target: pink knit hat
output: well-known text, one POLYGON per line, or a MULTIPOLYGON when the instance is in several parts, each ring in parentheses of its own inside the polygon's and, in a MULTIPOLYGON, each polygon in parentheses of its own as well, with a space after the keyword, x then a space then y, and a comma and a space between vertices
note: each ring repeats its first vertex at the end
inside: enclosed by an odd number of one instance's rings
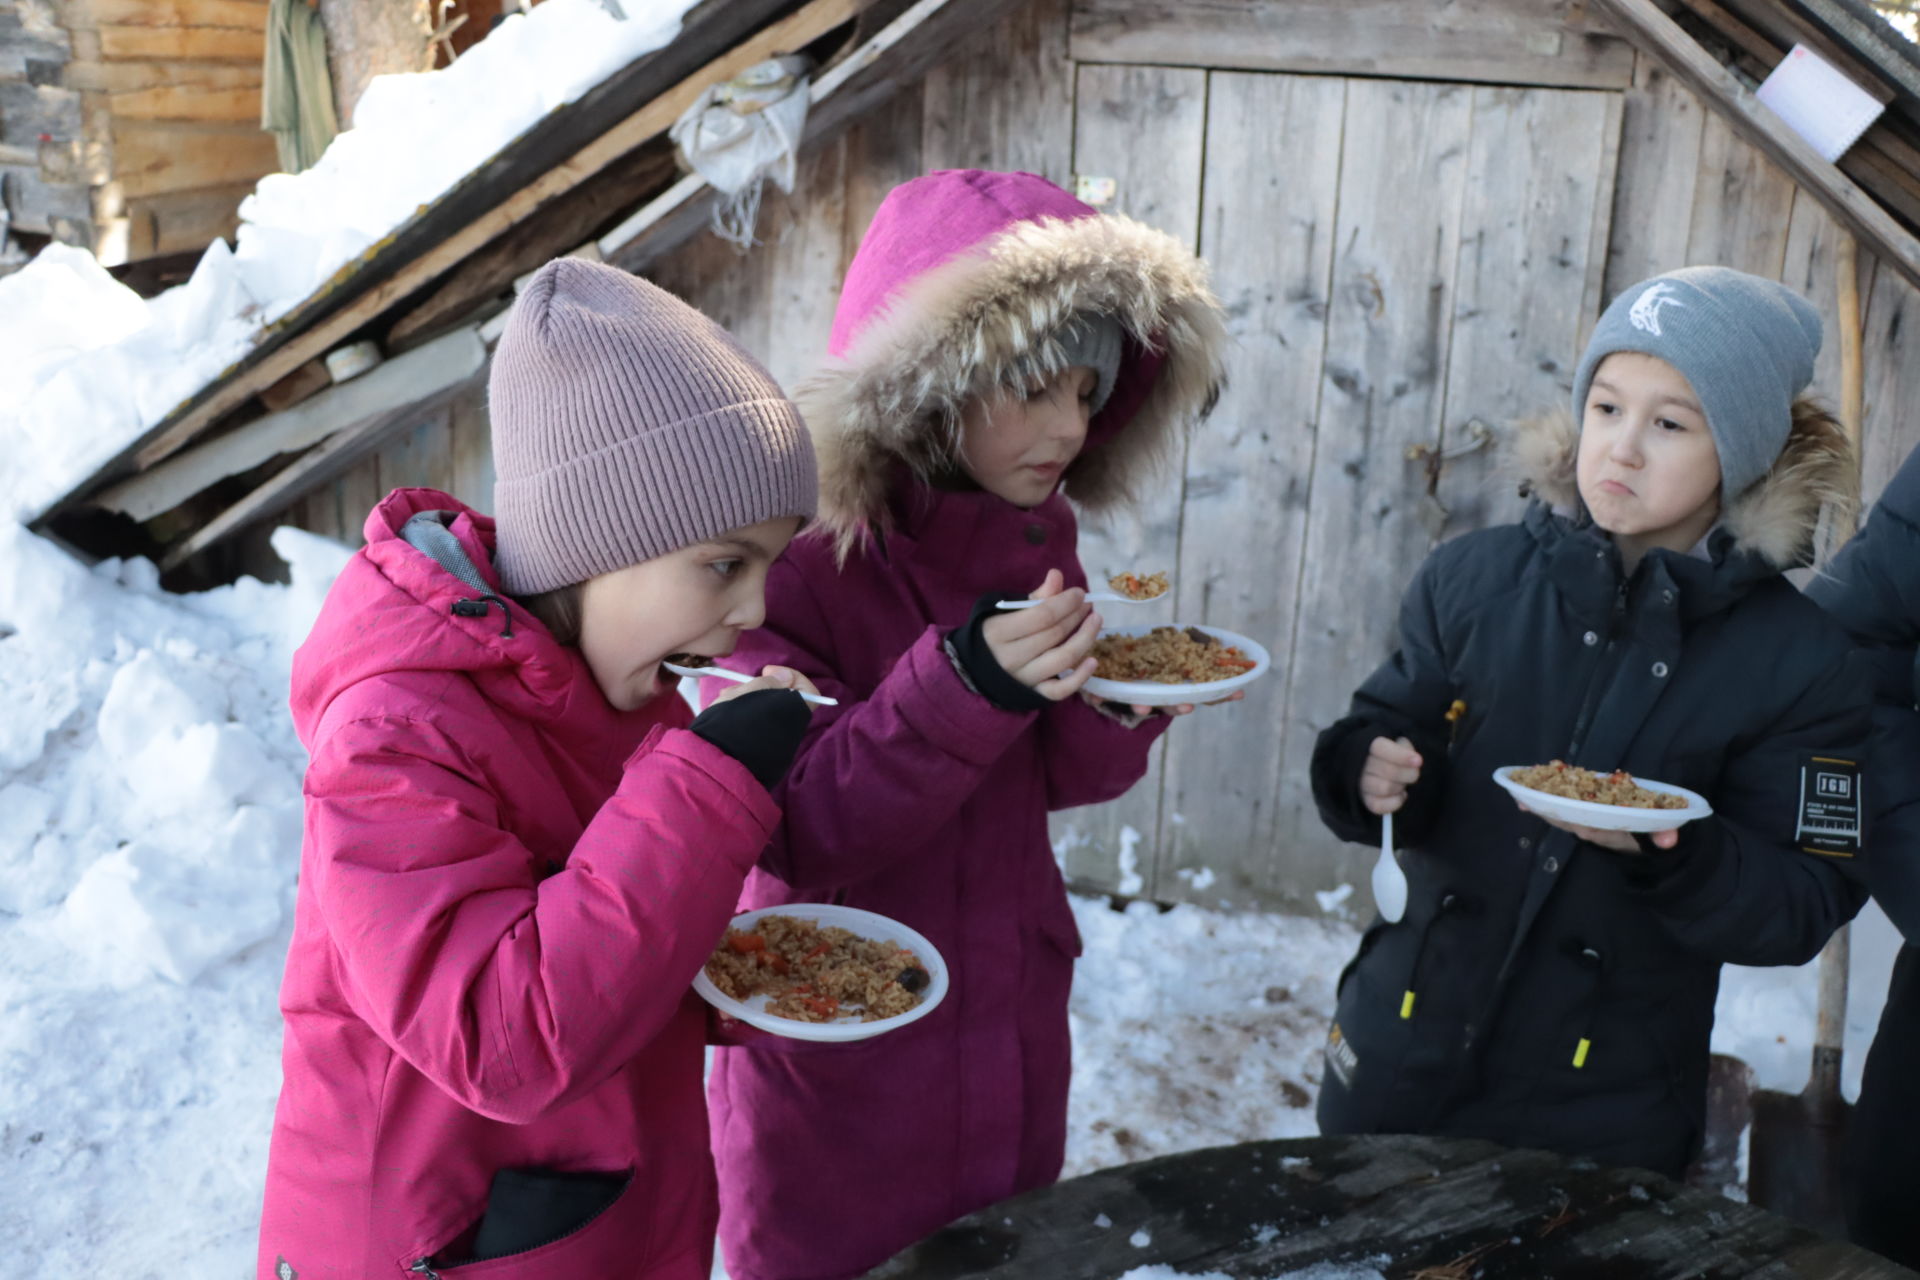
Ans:
POLYGON ((764 368, 721 327, 669 293, 614 267, 563 257, 540 268, 516 302, 492 362, 489 387, 495 469, 496 568, 511 595, 530 595, 585 581, 747 525, 782 516, 814 517, 818 481, 811 440, 798 412, 764 368))

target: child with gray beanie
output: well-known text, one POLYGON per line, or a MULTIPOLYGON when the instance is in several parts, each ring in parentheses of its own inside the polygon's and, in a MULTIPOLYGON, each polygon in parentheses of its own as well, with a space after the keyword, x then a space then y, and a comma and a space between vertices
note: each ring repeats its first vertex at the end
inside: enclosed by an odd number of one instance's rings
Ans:
POLYGON ((1701 1147, 1710 1035, 1720 964, 1783 965, 1807 962, 1863 902, 1861 768, 1870 729, 1870 682, 1845 633, 1783 576, 1809 560, 1822 517, 1848 507, 1858 486, 1854 450, 1838 422, 1803 397, 1822 338, 1818 312, 1781 284, 1717 266, 1670 272, 1624 291, 1601 317, 1573 378, 1574 415, 1524 427, 1519 450, 1534 501, 1521 523, 1464 535, 1434 551, 1405 595, 1399 651, 1355 693, 1349 716, 1321 733, 1311 767, 1315 795, 1327 826, 1345 839, 1377 845, 1388 813, 1409 887, 1404 917, 1372 924, 1341 980, 1318 1109, 1323 1133, 1428 1132, 1486 1138, 1679 1175, 1701 1147), (1591 800, 1578 822, 1512 801, 1493 778, 1504 766, 1544 765, 1550 794, 1591 800), (1654 798, 1580 771, 1674 784, 1695 794, 1696 807, 1648 821, 1654 798))
POLYGON ((500 1258, 516 1276, 707 1280, 718 1216, 701 1078, 708 1019, 689 986, 726 930, 746 877, 782 818, 773 795, 808 724, 803 675, 771 665, 695 718, 660 666, 672 654, 710 661, 763 621, 766 574, 817 504, 815 459, 801 416, 761 367, 716 325, 661 290, 609 267, 563 259, 540 270, 516 303, 491 370, 496 518, 429 489, 396 490, 368 517, 368 542, 342 572, 293 668, 293 717, 311 757, 296 925, 283 986, 284 1082, 271 1150, 258 1275, 423 1273, 500 1258))

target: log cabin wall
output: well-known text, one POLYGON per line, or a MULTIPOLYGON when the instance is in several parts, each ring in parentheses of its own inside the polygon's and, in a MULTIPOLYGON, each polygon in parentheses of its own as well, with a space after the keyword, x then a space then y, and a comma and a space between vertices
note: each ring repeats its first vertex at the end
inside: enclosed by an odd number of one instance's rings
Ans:
MULTIPOLYGON (((821 359, 841 275, 882 195, 895 183, 935 167, 1030 169, 1071 187, 1076 174, 1114 179, 1113 208, 1188 239, 1210 261, 1237 340, 1230 393, 1189 445, 1183 466, 1134 518, 1085 532, 1081 558, 1094 573, 1109 566, 1173 569, 1178 596, 1155 617, 1238 629, 1269 643, 1277 668, 1236 707, 1199 714, 1172 729, 1142 784, 1116 804, 1057 815, 1053 836, 1070 878, 1086 886, 1161 900, 1315 911, 1313 893, 1351 884, 1363 909, 1371 853, 1333 841, 1318 824, 1305 783, 1312 740, 1392 646, 1398 595, 1434 541, 1516 516, 1521 506, 1499 468, 1499 438, 1516 418, 1564 403, 1581 340, 1607 298, 1649 273, 1714 261, 1783 280, 1819 303, 1829 326, 1815 389, 1838 403, 1836 226, 1817 203, 1689 93, 1567 3, 1493 0, 1448 8, 1445 23, 1403 0, 1035 0, 837 141, 805 157, 794 196, 768 195, 757 248, 746 256, 705 235, 662 264, 655 277, 726 325, 789 384, 821 359)), ((446 408, 424 416, 369 462, 293 507, 292 521, 353 542, 372 501, 396 484, 436 484, 484 507, 492 487, 481 379, 446 408)), ((1863 251, 1858 262, 1866 350, 1866 491, 1875 494, 1920 435, 1903 406, 1920 381, 1914 290, 1863 251)))
POLYGON ((15 48, 18 57, 0 56, 0 167, 15 228, 90 248, 108 265, 203 248, 215 238, 232 236, 239 204, 260 177, 279 168, 273 141, 260 127, 260 91, 268 6, 265 0, 20 0, 10 13, 0 13, 0 53, 15 48))

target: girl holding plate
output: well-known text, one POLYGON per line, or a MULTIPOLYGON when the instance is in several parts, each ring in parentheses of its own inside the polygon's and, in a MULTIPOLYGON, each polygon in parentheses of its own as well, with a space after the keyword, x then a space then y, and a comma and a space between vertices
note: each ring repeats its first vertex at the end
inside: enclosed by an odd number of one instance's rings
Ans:
POLYGON ((1720 964, 1783 965, 1807 962, 1862 903, 1860 769, 1870 730, 1870 682, 1845 633, 1783 576, 1810 559, 1822 507, 1850 504, 1858 490, 1855 454, 1839 423, 1802 398, 1822 336, 1817 311, 1782 285, 1722 267, 1677 271, 1628 288, 1603 314, 1573 378, 1574 419, 1533 425, 1519 442, 1534 501, 1521 523, 1466 535, 1435 550, 1405 595, 1398 652, 1356 692, 1350 715, 1321 734, 1312 765, 1314 792, 1328 827, 1348 840, 1377 841, 1383 814, 1393 813, 1409 888, 1404 919, 1372 924, 1341 980, 1318 1112, 1325 1133, 1422 1132, 1481 1137, 1679 1175, 1701 1145, 1710 1037, 1720 964), (1519 808, 1495 785, 1495 770, 1556 760, 1686 788, 1705 796, 1714 813, 1652 836, 1575 823, 1519 808))
POLYGON ((1220 385, 1224 324, 1201 262, 1173 237, 1091 208, 1032 174, 948 170, 908 182, 887 195, 850 266, 832 329, 830 367, 795 393, 821 456, 821 535, 799 538, 768 578, 768 626, 744 638, 730 665, 794 667, 840 703, 817 713, 779 798, 786 819, 747 888, 746 907, 830 901, 877 912, 922 931, 950 964, 948 998, 915 1025, 854 1044, 824 1046, 769 1039, 717 1051, 710 1096, 722 1202, 722 1255, 734 1280, 816 1280, 860 1274, 955 1217, 1057 1177, 1063 1161, 1070 1068, 1067 999, 1079 937, 1047 835, 1048 812, 1115 798, 1139 780, 1170 708, 1121 709, 1082 697, 1101 620, 1086 601, 1071 499, 1094 511, 1118 509, 1209 405, 1220 385), (994 602, 1031 591, 1040 606, 1004 612, 994 602))

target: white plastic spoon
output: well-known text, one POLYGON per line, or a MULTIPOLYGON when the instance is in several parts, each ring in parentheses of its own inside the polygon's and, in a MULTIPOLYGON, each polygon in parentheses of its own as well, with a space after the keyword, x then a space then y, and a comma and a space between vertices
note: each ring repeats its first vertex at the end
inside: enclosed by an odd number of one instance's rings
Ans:
POLYGON ((1371 885, 1377 908, 1384 920, 1396 924, 1403 916, 1407 902, 1408 882, 1395 856, 1393 841, 1393 813, 1382 814, 1382 835, 1380 856, 1372 870, 1371 885))
MULTIPOLYGON (((713 677, 740 683, 750 682, 759 677, 716 666, 692 667, 668 661, 662 663, 663 668, 683 677, 697 679, 713 677)), ((837 699, 814 694, 798 690, 804 701, 821 706, 838 706, 837 699)))
MULTIPOLYGON (((1164 598, 1169 593, 1163 592, 1153 597, 1141 598, 1130 597, 1108 592, 1089 592, 1084 598, 1089 602, 1116 602, 1134 604, 1144 604, 1154 602, 1164 598)), ((996 601, 996 607, 1003 610, 1013 610, 1030 608, 1046 602, 1045 600, 1024 599, 1016 600, 996 601)))

